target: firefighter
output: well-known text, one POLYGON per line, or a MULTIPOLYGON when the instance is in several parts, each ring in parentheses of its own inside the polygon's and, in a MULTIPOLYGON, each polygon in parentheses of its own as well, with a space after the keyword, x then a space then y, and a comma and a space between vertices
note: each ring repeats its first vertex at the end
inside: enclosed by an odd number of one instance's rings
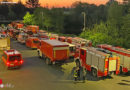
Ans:
POLYGON ((75 81, 80 80, 80 68, 78 67, 76 67, 74 71, 74 79, 75 81))

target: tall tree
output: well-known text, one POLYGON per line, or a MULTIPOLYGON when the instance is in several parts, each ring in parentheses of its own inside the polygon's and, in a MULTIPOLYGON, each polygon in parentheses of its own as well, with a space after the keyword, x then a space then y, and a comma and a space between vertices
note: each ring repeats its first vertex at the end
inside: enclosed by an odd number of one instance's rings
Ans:
POLYGON ((25 16, 23 18, 24 20, 22 21, 26 24, 31 25, 35 24, 34 19, 34 15, 29 13, 28 11, 25 16))
POLYGON ((123 10, 123 9, 122 5, 118 4, 118 2, 115 2, 111 4, 108 10, 108 18, 107 22, 109 22, 107 24, 110 31, 109 32, 110 35, 113 35, 114 38, 119 38, 120 36, 120 32, 122 24, 123 10), (112 33, 114 34, 111 34, 112 33))
POLYGON ((13 11, 15 12, 17 17, 15 18, 18 19, 22 19, 24 15, 25 15, 27 10, 26 9, 26 8, 22 2, 18 2, 18 3, 11 6, 13 11))
POLYGON ((63 32, 64 21, 64 17, 63 10, 60 8, 52 8, 51 11, 51 15, 53 20, 52 21, 54 22, 52 22, 55 27, 53 27, 56 32, 58 32, 63 33, 64 31, 63 32))
POLYGON ((124 46, 128 48, 130 48, 130 7, 127 15, 123 17, 123 23, 121 31, 121 35, 124 39, 124 46))
POLYGON ((9 10, 9 9, 8 5, 4 4, 0 5, 0 15, 5 16, 3 17, 7 18, 9 10))
POLYGON ((12 9, 11 8, 10 6, 8 16, 10 20, 12 20, 16 19, 16 15, 12 9))
POLYGON ((51 11, 49 9, 40 7, 40 8, 35 9, 34 14, 34 16, 36 24, 45 29, 48 30, 52 27, 53 27, 52 20, 53 20, 51 15, 51 11))
POLYGON ((33 8, 40 7, 39 0, 27 0, 26 2, 26 6, 30 8, 33 8))

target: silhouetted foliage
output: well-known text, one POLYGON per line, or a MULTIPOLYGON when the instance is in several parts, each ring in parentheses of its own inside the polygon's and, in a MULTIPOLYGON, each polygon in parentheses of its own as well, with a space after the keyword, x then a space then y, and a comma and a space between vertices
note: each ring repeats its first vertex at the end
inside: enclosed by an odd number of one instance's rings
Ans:
POLYGON ((103 43, 110 44, 118 46, 121 46, 126 48, 130 48, 130 22, 130 4, 129 0, 123 0, 126 1, 122 4, 118 3, 117 1, 109 2, 104 5, 101 5, 97 6, 93 4, 84 3, 80 2, 76 2, 72 4, 71 8, 46 8, 40 7, 39 0, 28 0, 26 3, 26 4, 29 8, 26 7, 20 2, 16 4, 9 5, 5 4, 0 4, 0 20, 3 19, 14 19, 12 20, 19 19, 24 19, 25 24, 34 24, 39 25, 41 29, 44 29, 48 31, 59 33, 68 34, 72 34, 79 35, 84 38, 92 40, 94 46, 95 45, 103 43), (83 33, 84 23, 84 15, 86 15, 85 22, 86 29, 83 33))
POLYGON ((30 8, 35 8, 40 7, 39 0, 27 0, 26 2, 26 6, 30 8))
POLYGON ((130 48, 130 38, 129 40, 130 36, 130 4, 119 4, 118 2, 115 2, 111 3, 108 7, 108 15, 107 15, 108 17, 106 22, 102 22, 99 24, 97 24, 93 27, 95 28, 90 29, 86 29, 86 31, 81 33, 81 35, 80 36, 84 38, 92 40, 94 46, 98 44, 104 43, 109 44, 116 45, 114 46, 119 46, 127 48, 130 48))

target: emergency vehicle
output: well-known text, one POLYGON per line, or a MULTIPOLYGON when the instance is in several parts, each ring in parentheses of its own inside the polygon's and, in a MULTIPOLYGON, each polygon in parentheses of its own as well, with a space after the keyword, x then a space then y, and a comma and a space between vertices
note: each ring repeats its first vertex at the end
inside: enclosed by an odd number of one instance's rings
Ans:
POLYGON ((102 45, 98 45, 97 47, 105 49, 110 51, 114 54, 120 57, 121 61, 120 59, 120 71, 122 74, 122 72, 126 73, 126 72, 130 71, 130 51, 123 48, 117 47, 113 47, 115 46, 104 44, 100 44, 102 45))
POLYGON ((39 44, 39 39, 36 37, 30 37, 26 39, 26 46, 33 49, 36 49, 38 44, 39 44))
POLYGON ((15 29, 22 29, 24 26, 24 24, 20 23, 16 23, 15 27, 17 28, 15 29))
POLYGON ((74 58, 75 53, 76 49, 76 45, 65 42, 68 46, 69 44, 69 54, 70 58, 74 58))
POLYGON ((49 38, 48 33, 47 32, 43 30, 39 30, 38 34, 38 38, 49 38))
POLYGON ((66 42, 66 37, 62 36, 61 36, 57 39, 62 42, 66 42))
POLYGON ((50 34, 49 35, 49 39, 52 40, 58 40, 58 36, 59 38, 58 34, 54 34, 52 33, 50 34))
POLYGON ((30 32, 31 31, 33 33, 38 33, 39 29, 39 26, 33 25, 29 25, 26 27, 27 33, 29 31, 30 32))
POLYGON ((22 66, 23 62, 22 56, 21 56, 20 52, 19 52, 16 50, 7 50, 3 52, 2 59, 4 63, 7 67, 7 69, 14 68, 18 68, 22 66))
POLYGON ((20 32, 17 39, 19 43, 20 41, 21 44, 25 44, 26 40, 28 37, 28 35, 26 33, 22 32, 20 32))
POLYGON ((98 49, 91 47, 84 47, 80 49, 79 56, 77 57, 75 57, 75 61, 77 66, 81 65, 82 67, 88 71, 90 71, 94 77, 101 77, 111 75, 112 73, 119 74, 120 62, 120 58, 114 55, 113 55, 109 52, 102 49, 98 49))
POLYGON ((66 42, 71 43, 72 43, 72 37, 67 37, 66 42))
POLYGON ((0 50, 9 50, 10 48, 10 38, 5 35, 1 34, 0 35, 0 50))
POLYGON ((66 44, 57 40, 41 40, 41 42, 40 49, 38 49, 38 53, 39 57, 41 57, 45 60, 46 64, 50 65, 53 64, 57 63, 64 62, 69 59, 69 45, 66 44))

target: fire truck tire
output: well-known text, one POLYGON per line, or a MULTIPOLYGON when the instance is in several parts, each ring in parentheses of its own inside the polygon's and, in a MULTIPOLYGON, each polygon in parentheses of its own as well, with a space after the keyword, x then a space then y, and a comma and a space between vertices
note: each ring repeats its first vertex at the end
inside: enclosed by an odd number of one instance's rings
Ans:
POLYGON ((46 61, 45 61, 47 65, 51 65, 51 62, 49 58, 46 58, 46 61))
POLYGON ((75 62, 76 63, 76 67, 80 67, 80 62, 78 58, 75 62))
POLYGON ((94 67, 92 70, 92 75, 95 77, 97 77, 97 71, 94 67))

